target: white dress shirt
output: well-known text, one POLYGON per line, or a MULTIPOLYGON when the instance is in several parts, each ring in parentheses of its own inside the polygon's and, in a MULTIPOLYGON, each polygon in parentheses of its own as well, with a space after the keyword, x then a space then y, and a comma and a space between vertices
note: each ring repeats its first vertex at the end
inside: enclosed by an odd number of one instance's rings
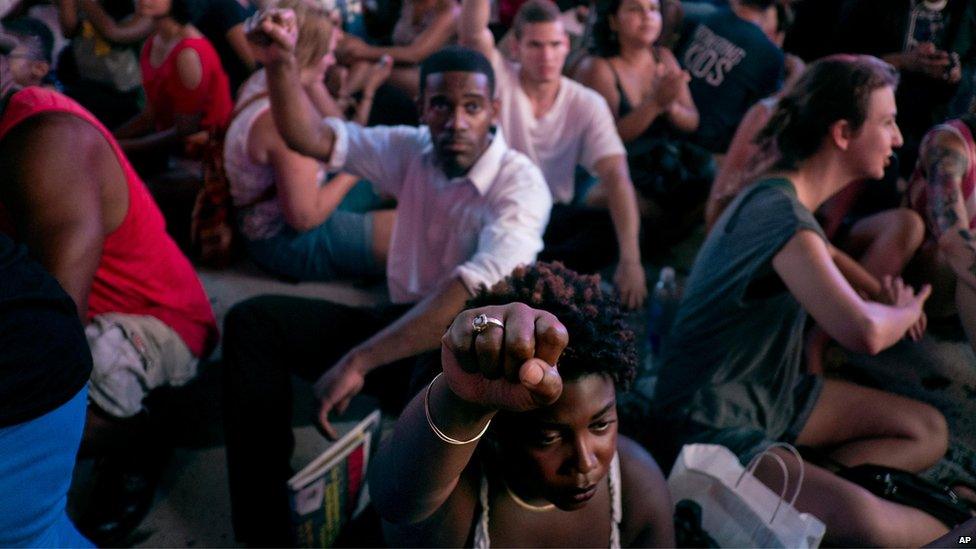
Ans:
POLYGON ((525 156, 509 148, 500 132, 496 132, 490 145, 464 176, 449 179, 437 163, 428 127, 363 127, 334 118, 324 120, 336 135, 330 168, 348 172, 371 181, 380 192, 394 195, 398 199, 397 213, 387 265, 387 278, 391 300, 396 303, 412 303, 421 300, 446 278, 457 275, 473 295, 481 285, 490 287, 508 275, 519 265, 532 263, 543 246, 542 235, 547 224, 552 203, 551 195, 540 170, 525 156))

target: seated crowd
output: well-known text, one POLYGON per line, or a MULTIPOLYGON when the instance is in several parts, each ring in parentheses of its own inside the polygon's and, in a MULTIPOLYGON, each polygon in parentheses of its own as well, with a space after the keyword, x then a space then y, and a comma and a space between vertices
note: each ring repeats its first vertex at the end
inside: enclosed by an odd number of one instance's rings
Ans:
MULTIPOLYGON (((976 350, 976 8, 964 0, 905 2, 890 8, 877 1, 797 2, 774 0, 404 0, 390 19, 355 11, 353 2, 191 0, 22 0, 0 8, 0 446, 0 546, 123 545, 148 512, 174 445, 160 433, 159 409, 181 405, 158 395, 196 379, 220 342, 220 393, 234 538, 247 545, 287 546, 295 543, 287 482, 292 475, 294 378, 312 388, 318 407, 313 421, 327 439, 337 438, 336 418, 360 392, 372 394, 395 423, 370 462, 368 490, 384 543, 393 546, 674 546, 679 542, 666 475, 684 444, 707 443, 727 447, 744 465, 779 442, 804 447, 835 467, 809 462, 794 506, 826 524, 825 544, 919 547, 956 527, 920 508, 885 498, 836 473, 837 468, 874 463, 920 474, 944 458, 950 439, 946 418, 932 405, 823 374, 827 346, 870 355, 925 336, 929 320, 955 325, 976 350), (222 335, 194 265, 201 211, 217 184, 233 246, 268 276, 290 281, 386 281, 387 303, 360 308, 320 299, 262 295, 235 304, 226 315, 222 335), (634 319, 651 304, 647 268, 704 226, 704 235, 663 345, 645 369, 634 319), (91 494, 67 514, 75 457, 95 457, 91 494), (656 378, 649 406, 636 410, 617 404, 639 375, 656 378)), ((762 460, 754 476, 773 489, 803 465, 777 447, 783 471, 762 460)))

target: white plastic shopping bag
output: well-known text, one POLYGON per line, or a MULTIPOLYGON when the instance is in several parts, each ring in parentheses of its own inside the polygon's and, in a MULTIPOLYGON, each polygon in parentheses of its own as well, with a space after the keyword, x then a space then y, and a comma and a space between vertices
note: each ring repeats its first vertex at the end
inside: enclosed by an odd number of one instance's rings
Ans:
POLYGON ((744 468, 734 454, 724 446, 707 444, 691 444, 683 447, 668 479, 673 501, 692 500, 702 508, 702 527, 721 547, 770 547, 817 548, 825 532, 825 525, 813 515, 797 511, 793 505, 802 486, 803 476, 803 463, 797 451, 791 446, 784 444, 775 444, 752 460, 748 468, 744 468), (752 474, 763 458, 776 460, 783 470, 784 486, 780 494, 776 494, 752 474), (769 451, 776 446, 790 450, 800 462, 800 477, 795 480, 790 501, 786 500, 787 488, 790 484, 785 463, 780 456, 769 451))

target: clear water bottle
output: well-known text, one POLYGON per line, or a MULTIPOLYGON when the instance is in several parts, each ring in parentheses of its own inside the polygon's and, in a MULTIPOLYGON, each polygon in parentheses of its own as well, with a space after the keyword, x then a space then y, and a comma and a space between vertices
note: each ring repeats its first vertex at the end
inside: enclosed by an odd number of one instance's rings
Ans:
POLYGON ((651 352, 655 356, 659 354, 663 340, 669 331, 681 298, 677 285, 675 272, 672 267, 667 266, 661 269, 658 280, 655 285, 648 312, 647 322, 648 340, 651 352))

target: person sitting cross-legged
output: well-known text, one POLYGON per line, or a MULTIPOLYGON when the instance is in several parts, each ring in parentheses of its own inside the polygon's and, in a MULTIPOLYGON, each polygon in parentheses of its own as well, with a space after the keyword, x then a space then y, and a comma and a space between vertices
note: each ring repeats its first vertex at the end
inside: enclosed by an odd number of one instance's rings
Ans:
MULTIPOLYGON (((871 463, 919 472, 935 464, 947 451, 948 431, 945 418, 932 406, 884 391, 802 372, 804 329, 808 314, 839 344, 855 352, 877 354, 907 336, 917 340, 926 326, 922 308, 932 288, 927 285, 916 291, 897 278, 885 278, 883 295, 868 300, 856 280, 847 279, 831 258, 828 239, 811 212, 852 182, 881 176, 902 139, 895 120, 897 75, 892 66, 869 56, 833 56, 813 62, 791 90, 782 97, 759 139, 774 141, 780 156, 770 172, 743 190, 718 219, 696 259, 671 330, 664 343, 654 401, 659 427, 648 432, 649 443, 660 443, 658 459, 674 458, 683 443, 724 444, 745 462, 775 441, 817 448, 845 466, 871 463)), ((812 513, 827 525, 825 543, 841 545, 917 546, 944 534, 947 526, 922 510, 885 500, 821 467, 808 463, 803 489, 795 503, 800 511, 812 513)), ((759 479, 778 490, 783 471, 766 461, 755 471, 759 479)), ((783 452, 792 479, 797 472, 797 462, 783 452)))

